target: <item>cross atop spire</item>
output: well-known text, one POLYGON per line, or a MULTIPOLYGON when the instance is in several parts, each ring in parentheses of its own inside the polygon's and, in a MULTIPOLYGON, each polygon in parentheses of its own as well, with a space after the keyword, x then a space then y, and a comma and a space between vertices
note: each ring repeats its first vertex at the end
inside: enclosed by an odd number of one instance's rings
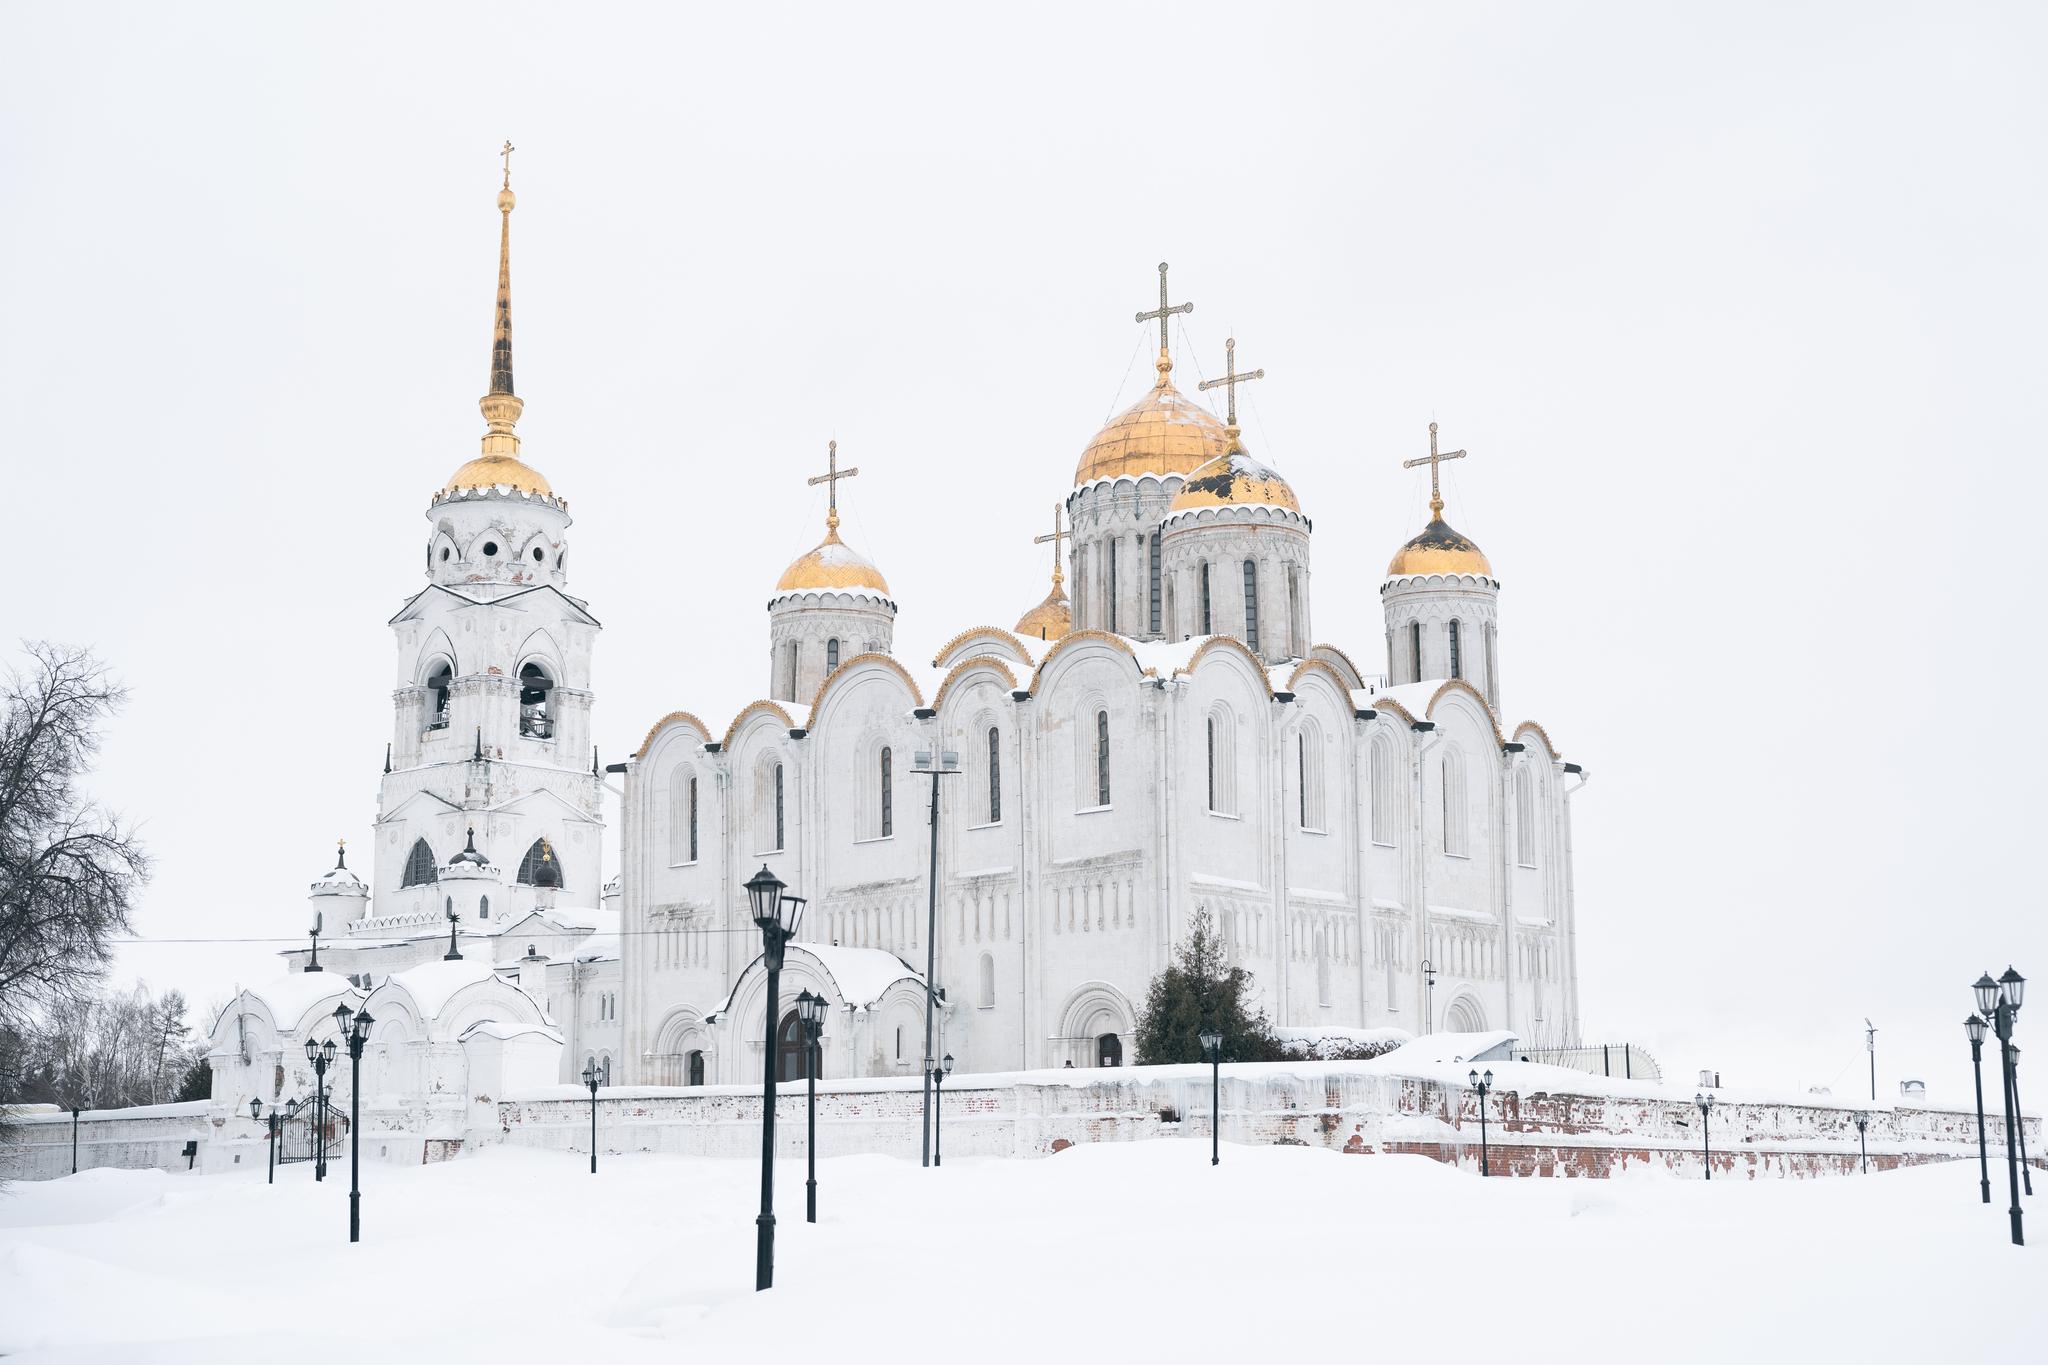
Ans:
POLYGON ((1426 463, 1431 467, 1432 493, 1430 505, 1432 520, 1440 520, 1444 504, 1440 496, 1439 467, 1441 462, 1468 456, 1465 449, 1439 454, 1437 448, 1438 423, 1432 421, 1429 426, 1430 438, 1430 453, 1428 457, 1404 461, 1403 468, 1412 468, 1426 463))
POLYGON ((1235 386, 1240 383, 1263 378, 1266 372, 1262 369, 1241 374, 1234 370, 1234 338, 1226 340, 1226 377, 1202 382, 1198 386, 1198 392, 1221 386, 1226 389, 1228 402, 1228 431, 1235 449, 1238 426, 1235 411, 1235 386))
POLYGON ((1052 578, 1056 593, 1065 580, 1061 565, 1060 541, 1071 538, 1071 534, 1062 530, 1062 505, 1056 501, 1054 505, 1055 517, 1055 529, 1052 534, 1035 537, 1034 544, 1053 543, 1055 547, 1053 554, 1053 571, 1052 578))
POLYGON ((509 189, 509 157, 515 149, 508 139, 504 145, 501 155, 504 159, 504 189, 509 189))
POLYGON ((807 486, 814 486, 820 483, 826 483, 828 487, 828 514, 827 523, 828 531, 836 534, 839 521, 836 512, 836 484, 839 480, 857 476, 859 472, 857 467, 844 471, 838 471, 836 464, 836 439, 828 442, 828 473, 807 479, 807 486))
POLYGON ((1160 325, 1160 355, 1157 364, 1160 375, 1157 386, 1163 387, 1168 383, 1167 376, 1172 367, 1169 352, 1168 325, 1172 314, 1191 314, 1194 306, 1191 302, 1171 307, 1168 302, 1168 263, 1162 261, 1158 267, 1160 279, 1160 305, 1157 310, 1137 313, 1135 321, 1142 322, 1157 319, 1160 325))

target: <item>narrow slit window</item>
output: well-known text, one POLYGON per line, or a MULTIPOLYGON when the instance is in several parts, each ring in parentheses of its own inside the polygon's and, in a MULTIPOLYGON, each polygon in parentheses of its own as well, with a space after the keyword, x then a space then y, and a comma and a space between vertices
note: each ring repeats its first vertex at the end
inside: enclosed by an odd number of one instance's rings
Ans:
POLYGON ((989 810, 988 821, 992 824, 1001 821, 1001 785, 999 728, 991 727, 987 733, 988 751, 988 769, 989 787, 988 796, 989 810))
POLYGON ((1110 801, 1109 742, 1109 729, 1107 711, 1098 712, 1097 767, 1096 771, 1098 806, 1108 806, 1110 801))
POLYGON ((1117 571, 1116 538, 1111 537, 1105 543, 1108 573, 1108 606, 1107 615, 1109 632, 1113 634, 1117 633, 1118 619, 1117 606, 1118 578, 1117 571))
POLYGON ((827 640, 826 654, 828 671, 835 669, 839 666, 840 656, 840 642, 836 637, 827 640))
POLYGON ((1297 735, 1298 753, 1298 798, 1300 827, 1309 828, 1308 794, 1309 796, 1307 751, 1305 737, 1297 735))
POLYGON ((1243 565, 1246 635, 1246 642, 1255 654, 1260 648, 1256 570, 1254 561, 1246 560, 1243 565))
POLYGON ((698 859, 698 779, 693 775, 689 781, 688 801, 689 805, 689 861, 695 863, 698 859))
POLYGON ((1461 658, 1460 623, 1454 618, 1448 624, 1449 676, 1454 680, 1462 677, 1461 658))
POLYGON ((1216 809, 1216 719, 1212 716, 1207 719, 1207 808, 1212 811, 1216 809))
POLYGON ((775 836, 775 849, 779 851, 785 849, 785 812, 784 789, 784 768, 779 763, 774 770, 775 836))
POLYGON ((1162 625, 1161 540, 1158 532, 1153 532, 1149 542, 1149 634, 1156 636, 1161 633, 1162 625))
POLYGON ((1205 562, 1200 567, 1200 588, 1202 623, 1202 632, 1205 636, 1213 633, 1211 622, 1211 606, 1209 565, 1205 562))
POLYGON ((1411 645, 1411 654, 1414 671, 1413 681, 1419 682, 1423 680, 1422 649, 1422 628, 1420 622, 1415 622, 1410 625, 1411 645))
POLYGON ((892 752, 890 748, 884 747, 880 756, 880 794, 881 798, 880 821, 880 837, 891 837, 893 833, 893 814, 892 809, 893 791, 892 752))

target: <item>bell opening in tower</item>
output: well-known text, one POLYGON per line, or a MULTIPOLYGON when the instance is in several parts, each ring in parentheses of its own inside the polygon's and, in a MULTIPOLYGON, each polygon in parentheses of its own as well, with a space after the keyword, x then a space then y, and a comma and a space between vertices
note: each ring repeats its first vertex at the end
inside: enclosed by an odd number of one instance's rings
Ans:
POLYGON ((541 739, 553 739, 553 719, 551 711, 551 692, 556 685, 541 664, 529 662, 520 670, 520 707, 519 730, 522 737, 541 739))

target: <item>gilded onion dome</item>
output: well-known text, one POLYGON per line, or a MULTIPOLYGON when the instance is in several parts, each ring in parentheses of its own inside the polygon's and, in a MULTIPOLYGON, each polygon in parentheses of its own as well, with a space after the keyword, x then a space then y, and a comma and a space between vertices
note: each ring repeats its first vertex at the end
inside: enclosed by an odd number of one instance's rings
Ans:
POLYGON ((1190 473, 1171 505, 1170 512, 1230 505, 1273 505, 1299 513, 1299 504, 1290 486, 1277 472, 1250 457, 1239 444, 1228 454, 1212 460, 1190 473))
POLYGON ((1072 628, 1070 604, 1062 587, 1056 584, 1045 600, 1022 616, 1016 625, 1015 633, 1021 637, 1057 641, 1070 633, 1072 628))
POLYGON ((777 592, 840 589, 866 589, 888 597, 889 588, 879 569, 841 541, 837 531, 837 517, 828 518, 828 534, 821 544, 789 565, 777 583, 777 592))
POLYGON ((1387 570, 1387 577, 1466 574, 1489 578, 1493 575, 1489 562, 1477 545, 1443 521, 1440 503, 1432 508, 1432 519, 1421 533, 1406 543, 1394 557, 1387 570))
POLYGON ((509 217, 516 200, 509 188, 509 168, 506 186, 496 198, 502 219, 500 274, 496 302, 490 390, 479 402, 488 424, 480 456, 460 466, 443 491, 508 486, 531 495, 553 497, 547 479, 518 459, 520 442, 513 429, 523 410, 523 401, 514 394, 509 293, 509 217))
POLYGON ((1207 410, 1178 391, 1170 382, 1171 360, 1162 353, 1157 362, 1158 382, 1143 398, 1110 421, 1087 445, 1076 468, 1076 486, 1100 479, 1145 474, 1189 473, 1226 452, 1230 445, 1223 425, 1207 410))

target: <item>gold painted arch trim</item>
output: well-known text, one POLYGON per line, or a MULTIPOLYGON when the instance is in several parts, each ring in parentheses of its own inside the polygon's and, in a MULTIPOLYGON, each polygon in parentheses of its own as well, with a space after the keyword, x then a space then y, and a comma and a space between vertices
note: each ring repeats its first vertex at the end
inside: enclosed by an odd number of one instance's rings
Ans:
POLYGON ((942 708, 946 696, 954 681, 964 673, 978 667, 990 668, 1001 676, 1014 692, 1017 686, 1015 676, 1005 662, 993 656, 978 655, 962 661, 949 672, 936 693, 932 703, 933 709, 942 708))
POLYGON ((642 745, 629 756, 636 759, 643 755, 661 730, 671 722, 681 721, 695 727, 696 731, 708 741, 709 728, 698 718, 690 712, 678 710, 670 713, 659 720, 652 726, 643 740, 642 745))
POLYGON ((1365 675, 1355 664, 1343 650, 1336 646, 1328 644, 1311 645, 1309 658, 1315 658, 1318 650, 1326 650, 1337 657, 1350 672, 1357 681, 1349 685, 1362 689, 1365 685, 1365 675))
POLYGON ((1243 642, 1232 636, 1214 635, 1195 651, 1186 666, 1174 669, 1174 676, 1191 675, 1209 651, 1218 648, 1228 648, 1242 654, 1252 665, 1269 699, 1273 697, 1273 689, 1264 664, 1243 642))
POLYGON ((1553 743, 1547 733, 1539 723, 1533 720, 1525 720, 1518 725, 1513 732, 1513 737, 1518 740, 1523 732, 1532 730, 1540 736, 1547 751, 1552 758, 1562 758, 1562 753, 1553 743))
POLYGON ((1340 671, 1328 661, 1309 657, 1301 661, 1289 676, 1285 688, 1290 692, 1298 692, 1297 683, 1304 675, 1312 672, 1327 674, 1335 683, 1339 692, 1348 704, 1350 700, 1351 686, 1340 671))
POLYGON ((814 725, 826 693, 836 681, 857 665, 870 662, 881 664, 896 673, 909 689, 915 705, 921 709, 925 704, 915 680, 899 661, 888 655, 876 652, 859 654, 845 661, 822 681, 810 706, 806 724, 807 729, 814 725))
POLYGON ((1096 641, 1108 643, 1125 653, 1139 670, 1141 677, 1150 674, 1156 676, 1156 670, 1146 670, 1142 668, 1128 642, 1120 636, 1108 632, 1093 630, 1083 630, 1069 633, 1054 644, 1034 670, 1028 690, 1035 696, 1038 689, 1039 681, 1045 671, 1062 652, 1077 642, 1096 641))
POLYGON ((978 636, 998 637, 1016 648, 1020 656, 1028 662, 1030 656, 1028 650, 1013 632, 999 627, 986 626, 969 629, 955 636, 937 651, 930 666, 937 668, 944 666, 942 661, 961 644, 978 636))
POLYGON ((722 748, 729 749, 734 736, 745 721, 751 716, 762 711, 770 711, 781 719, 785 730, 794 728, 793 721, 779 703, 771 700, 758 700, 748 705, 738 713, 727 730, 721 743, 722 748))
POLYGON ((1477 702, 1482 712, 1487 718, 1498 745, 1504 745, 1506 741, 1491 708, 1478 690, 1462 679, 1451 679, 1445 681, 1433 695, 1425 708, 1425 716, 1432 716, 1439 701, 1451 692, 1462 692, 1468 694, 1477 702))

